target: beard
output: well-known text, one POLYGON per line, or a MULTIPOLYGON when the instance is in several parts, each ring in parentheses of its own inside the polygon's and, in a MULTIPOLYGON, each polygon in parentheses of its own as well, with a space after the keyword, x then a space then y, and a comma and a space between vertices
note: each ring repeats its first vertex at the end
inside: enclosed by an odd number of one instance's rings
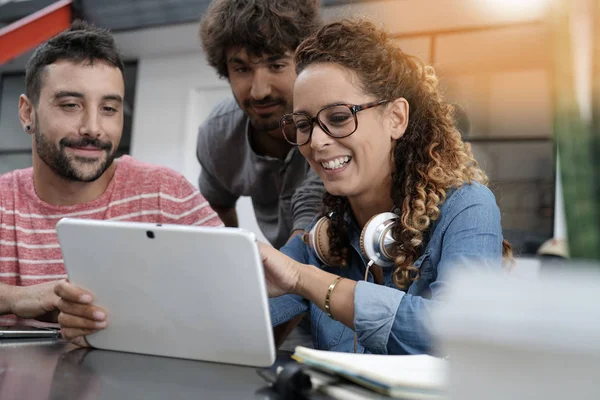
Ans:
POLYGON ((248 115, 252 126, 257 132, 267 132, 277 130, 279 129, 279 120, 282 117, 274 114, 264 114, 260 115, 248 115))
POLYGON ((64 138, 59 141, 58 147, 49 142, 40 129, 36 129, 34 133, 37 153, 41 160, 53 170, 58 175, 67 180, 81 182, 92 182, 100 178, 107 169, 111 166, 115 156, 113 149, 112 143, 86 137, 82 137, 77 139, 70 139, 64 138), (84 147, 91 146, 104 151, 106 156, 102 161, 94 158, 88 158, 75 155, 69 155, 64 148, 68 147, 84 147))
MULTIPOLYGON (((253 127, 256 131, 261 132, 279 130, 280 124, 280 120, 284 113, 289 112, 288 108, 290 108, 288 102, 283 97, 277 98, 271 96, 267 96, 259 101, 248 99, 244 100, 242 108, 248 116, 253 127), (257 114, 252 108, 256 105, 278 105, 284 110, 280 113, 273 113, 257 114)), ((239 101, 238 104, 242 105, 239 101)))

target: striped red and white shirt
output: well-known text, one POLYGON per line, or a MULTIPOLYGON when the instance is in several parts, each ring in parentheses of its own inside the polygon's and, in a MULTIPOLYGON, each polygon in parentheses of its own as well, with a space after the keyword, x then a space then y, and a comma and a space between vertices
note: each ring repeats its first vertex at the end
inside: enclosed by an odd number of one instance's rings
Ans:
POLYGON ((139 162, 128 156, 124 156, 116 160, 115 173, 104 194, 94 201, 70 206, 59 206, 48 204, 39 198, 34 189, 32 168, 14 171, 0 176, 0 283, 26 286, 67 277, 55 228, 58 221, 64 217, 93 219, 209 226, 222 226, 222 222, 201 194, 180 174, 167 168, 139 162))

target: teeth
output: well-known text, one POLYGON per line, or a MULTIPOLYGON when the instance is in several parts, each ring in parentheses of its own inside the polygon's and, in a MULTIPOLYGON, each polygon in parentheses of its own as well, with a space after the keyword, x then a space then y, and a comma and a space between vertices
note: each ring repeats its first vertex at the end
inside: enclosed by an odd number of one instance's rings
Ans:
POLYGON ((321 162, 322 166, 326 169, 338 169, 342 167, 348 162, 349 162, 350 158, 349 156, 345 156, 343 157, 339 157, 333 160, 326 162, 321 162))

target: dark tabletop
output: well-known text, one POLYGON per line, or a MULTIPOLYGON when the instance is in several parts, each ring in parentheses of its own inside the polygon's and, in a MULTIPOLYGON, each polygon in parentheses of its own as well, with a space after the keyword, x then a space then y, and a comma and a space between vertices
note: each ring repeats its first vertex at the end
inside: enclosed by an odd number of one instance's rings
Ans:
MULTIPOLYGON (((178 399, 278 399, 277 395, 269 387, 267 383, 257 372, 256 368, 108 351, 80 348, 60 340, 21 339, 17 340, 0 340, 0 400, 23 399, 94 399, 129 399, 178 399)), ((290 361, 290 353, 279 353, 277 361, 271 370, 290 361)))

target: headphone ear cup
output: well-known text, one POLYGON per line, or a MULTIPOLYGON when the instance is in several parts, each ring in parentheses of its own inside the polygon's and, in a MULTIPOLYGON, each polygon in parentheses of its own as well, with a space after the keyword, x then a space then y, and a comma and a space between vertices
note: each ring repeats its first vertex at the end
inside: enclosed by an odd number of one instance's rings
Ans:
POLYGON ((324 264, 328 266, 332 266, 330 258, 330 246, 328 234, 329 218, 325 217, 321 217, 316 223, 309 233, 309 244, 317 256, 318 259, 324 264))
POLYGON ((390 226, 399 218, 395 213, 385 212, 386 213, 377 214, 369 219, 363 228, 360 238, 360 244, 361 250, 366 259, 381 267, 392 267, 394 264, 394 257, 389 257, 385 248, 386 236, 389 231, 390 226))
POLYGON ((367 230, 367 228, 373 219, 379 215, 380 214, 376 214, 369 219, 363 228, 361 232, 359 241, 360 247, 362 253, 365 258, 369 259, 369 256, 365 248, 365 242, 364 244, 365 238, 365 234, 367 230))

